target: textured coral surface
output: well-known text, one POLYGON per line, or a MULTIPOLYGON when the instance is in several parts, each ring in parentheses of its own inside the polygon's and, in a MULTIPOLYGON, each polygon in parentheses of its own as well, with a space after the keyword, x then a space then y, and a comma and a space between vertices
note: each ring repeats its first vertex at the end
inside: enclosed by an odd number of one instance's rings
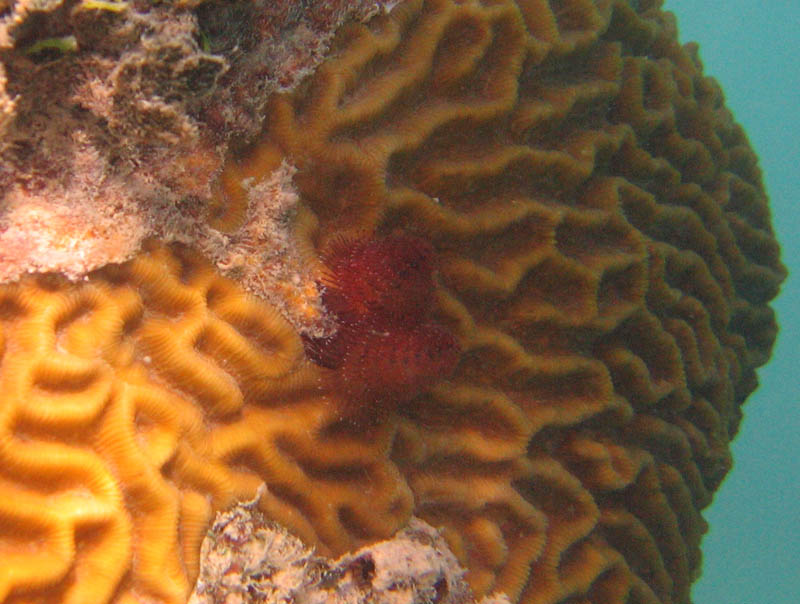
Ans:
POLYGON ((484 597, 477 603, 464 579, 464 572, 438 530, 415 518, 411 518, 406 526, 391 539, 372 544, 334 560, 315 555, 313 549, 256 510, 254 500, 217 515, 201 547, 199 578, 188 604, 284 604, 298 602, 310 604, 510 604, 508 598, 500 594, 484 597))
POLYGON ((200 544, 215 511, 251 497, 264 479, 271 490, 260 502, 263 513, 280 520, 308 543, 330 544, 340 550, 355 542, 357 534, 388 537, 410 513, 410 491, 386 456, 392 432, 378 427, 369 436, 321 435, 334 412, 318 391, 315 374, 304 368, 302 342, 290 325, 274 310, 215 273, 208 263, 191 259, 189 253, 157 246, 128 265, 108 267, 78 286, 45 275, 2 290, 0 313, 3 321, 0 430, 0 602, 184 602, 196 577, 200 544))
POLYGON ((348 26, 336 37, 330 58, 305 85, 270 102, 264 138, 242 165, 292 163, 301 206, 295 230, 301 248, 324 255, 339 237, 403 230, 431 241, 440 260, 431 316, 459 338, 462 354, 454 373, 376 424, 354 430, 334 412, 343 393, 325 386, 326 369, 304 359, 300 338, 274 309, 250 297, 187 250, 156 245, 130 263, 97 272, 79 285, 44 276, 0 289, 0 602, 185 602, 197 573, 200 543, 215 511, 252 497, 262 480, 269 487, 260 509, 325 554, 337 554, 392 535, 414 514, 443 530, 478 596, 499 590, 524 603, 685 603, 700 566, 701 512, 730 466, 729 442, 738 428, 741 404, 756 385, 755 368, 767 361, 776 331, 769 302, 783 277, 755 156, 695 57, 677 44, 673 22, 656 1, 588 0, 407 0, 386 17, 348 26))

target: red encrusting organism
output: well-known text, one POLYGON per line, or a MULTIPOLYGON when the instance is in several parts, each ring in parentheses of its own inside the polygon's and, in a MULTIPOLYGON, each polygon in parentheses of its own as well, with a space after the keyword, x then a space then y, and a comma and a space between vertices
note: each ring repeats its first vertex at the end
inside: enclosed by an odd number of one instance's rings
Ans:
POLYGON ((339 324, 337 333, 330 338, 306 340, 307 355, 315 362, 334 371, 335 381, 346 401, 345 416, 361 415, 371 410, 381 411, 411 398, 436 381, 450 374, 458 361, 460 347, 454 335, 431 319, 434 289, 435 252, 432 246, 420 238, 404 233, 397 233, 380 239, 343 239, 332 244, 322 259, 325 265, 323 303, 339 324))
POLYGON ((333 244, 323 259, 327 270, 322 282, 325 287, 324 302, 327 309, 345 323, 364 320, 374 320, 396 324, 414 322, 413 317, 428 314, 433 294, 434 249, 427 241, 405 234, 396 234, 382 239, 356 240, 341 240, 333 244))

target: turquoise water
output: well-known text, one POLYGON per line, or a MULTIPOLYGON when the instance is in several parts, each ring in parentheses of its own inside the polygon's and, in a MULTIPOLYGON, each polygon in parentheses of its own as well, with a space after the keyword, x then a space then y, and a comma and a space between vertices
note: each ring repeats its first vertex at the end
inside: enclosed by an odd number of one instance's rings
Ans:
POLYGON ((695 604, 795 604, 800 602, 800 411, 798 404, 800 333, 800 217, 797 202, 800 177, 800 0, 732 0, 724 2, 705 0, 665 0, 664 7, 677 15, 681 41, 698 41, 706 73, 715 77, 724 89, 728 106, 743 126, 760 158, 771 200, 774 225, 783 247, 783 260, 791 272, 775 305, 781 330, 771 363, 759 371, 761 386, 747 402, 743 424, 733 446, 734 466, 705 515, 712 527, 704 540, 704 571, 693 592, 695 604))

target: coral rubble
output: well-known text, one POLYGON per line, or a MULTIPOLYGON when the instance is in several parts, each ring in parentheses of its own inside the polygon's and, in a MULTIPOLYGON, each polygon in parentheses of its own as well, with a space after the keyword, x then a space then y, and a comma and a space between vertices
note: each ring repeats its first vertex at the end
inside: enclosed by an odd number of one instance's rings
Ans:
MULTIPOLYGON (((464 572, 436 529, 413 517, 407 526, 390 539, 361 549, 333 561, 316 555, 313 551, 279 525, 266 519, 257 509, 255 500, 217 515, 201 547, 200 574, 188 604, 276 604, 296 602, 311 604, 467 604, 475 602, 463 577, 464 572)), ((511 604, 504 595, 483 597, 478 604, 511 604)))

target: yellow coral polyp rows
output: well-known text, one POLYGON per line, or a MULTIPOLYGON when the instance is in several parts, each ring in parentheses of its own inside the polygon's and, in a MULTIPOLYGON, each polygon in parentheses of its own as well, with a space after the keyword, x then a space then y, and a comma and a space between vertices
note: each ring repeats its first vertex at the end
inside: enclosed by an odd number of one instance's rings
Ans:
POLYGON ((563 2, 408 0, 387 17, 346 28, 334 44, 331 57, 298 93, 273 98, 263 146, 255 154, 283 153, 297 166, 300 197, 314 215, 298 232, 322 250, 342 234, 405 229, 430 237, 440 253, 437 313, 460 337, 464 351, 454 377, 405 407, 392 455, 415 494, 415 513, 444 529, 479 594, 499 589, 521 602, 686 602, 699 564, 699 542, 705 526, 700 513, 729 463, 730 426, 737 421, 735 391, 751 388, 754 368, 766 358, 760 349, 743 350, 734 312, 772 341, 775 322, 758 291, 774 293, 784 273, 768 223, 743 217, 767 202, 744 137, 719 102, 719 91, 677 41, 672 20, 653 2, 571 0, 563 2))
POLYGON ((692 55, 678 45, 673 23, 654 0, 532 0, 405 0, 388 15, 342 28, 327 60, 297 91, 271 99, 262 143, 228 165, 212 227, 235 229, 247 210, 242 180, 286 162, 298 168, 293 182, 300 196, 293 242, 314 266, 337 239, 402 229, 430 239, 438 254, 435 318, 459 337, 463 353, 454 374, 401 407, 397 415, 356 427, 340 420, 325 371, 304 360, 300 338, 279 314, 183 248, 153 245, 133 262, 99 271, 80 284, 35 276, 0 289, 0 602, 184 602, 197 573, 200 542, 215 511, 252 498, 263 481, 262 511, 326 553, 338 553, 393 534, 414 514, 442 529, 478 595, 501 590, 520 603, 686 603, 699 567, 704 508, 730 465, 729 443, 758 368, 769 356, 776 325, 768 303, 784 275, 770 227, 765 194, 747 141, 692 55))
POLYGON ((95 602, 153 600, 163 602, 184 602, 196 576, 200 543, 215 511, 251 496, 265 479, 277 492, 264 497, 263 508, 311 542, 327 543, 340 550, 356 543, 342 519, 342 509, 356 517, 365 511, 365 502, 350 489, 325 479, 328 464, 345 466, 355 459, 375 459, 362 465, 368 485, 384 485, 368 504, 386 509, 385 520, 365 523, 363 535, 387 536, 397 527, 397 514, 407 515, 409 496, 396 471, 372 449, 385 449, 385 436, 375 435, 374 444, 342 437, 334 446, 324 439, 305 445, 332 417, 313 370, 303 363, 301 339, 277 312, 214 273, 209 263, 156 245, 150 252, 121 267, 110 267, 77 286, 52 277, 31 278, 2 290, 2 429, 0 443, 0 601, 95 602), (316 451, 334 448, 327 460, 314 460, 316 451))

